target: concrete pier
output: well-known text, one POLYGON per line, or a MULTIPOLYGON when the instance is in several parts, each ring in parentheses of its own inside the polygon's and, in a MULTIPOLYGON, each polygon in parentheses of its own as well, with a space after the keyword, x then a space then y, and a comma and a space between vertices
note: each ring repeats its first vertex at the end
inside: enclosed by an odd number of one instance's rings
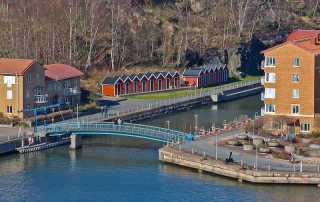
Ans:
POLYGON ((239 164, 230 163, 226 165, 223 160, 216 160, 208 157, 203 159, 203 155, 194 154, 169 147, 164 147, 159 150, 159 158, 161 161, 170 163, 212 173, 237 179, 240 182, 245 181, 254 183, 279 184, 309 184, 320 185, 320 173, 314 172, 308 172, 300 173, 302 172, 280 171, 271 171, 258 169, 258 170, 243 166, 239 164))
POLYGON ((71 137, 71 142, 70 149, 76 149, 82 147, 82 135, 75 135, 73 134, 69 137, 71 137))

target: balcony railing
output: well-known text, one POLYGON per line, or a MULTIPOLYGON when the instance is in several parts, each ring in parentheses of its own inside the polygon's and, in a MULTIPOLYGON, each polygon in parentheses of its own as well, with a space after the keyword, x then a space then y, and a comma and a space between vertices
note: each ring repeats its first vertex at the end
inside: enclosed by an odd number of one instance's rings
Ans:
POLYGON ((265 77, 261 77, 261 85, 264 85, 265 79, 265 77))
POLYGON ((34 103, 35 103, 39 104, 48 102, 48 95, 35 95, 34 98, 34 103))
POLYGON ((261 110, 261 116, 264 116, 265 108, 266 107, 262 107, 261 110))
POLYGON ((81 94, 81 91, 76 88, 65 88, 64 91, 64 95, 77 95, 81 94))
POLYGON ((264 101, 265 93, 266 92, 261 92, 261 101, 264 101))

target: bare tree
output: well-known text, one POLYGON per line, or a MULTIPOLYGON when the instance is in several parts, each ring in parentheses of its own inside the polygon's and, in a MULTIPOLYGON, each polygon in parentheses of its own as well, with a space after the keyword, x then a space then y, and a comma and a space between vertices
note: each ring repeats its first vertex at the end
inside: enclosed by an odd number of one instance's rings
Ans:
POLYGON ((241 38, 241 34, 242 34, 244 28, 244 24, 246 21, 247 13, 248 9, 252 2, 252 0, 230 0, 230 4, 232 13, 235 21, 237 25, 236 27, 238 31, 238 37, 241 38), (234 2, 236 7, 234 8, 233 9, 234 4, 233 6, 234 2))
POLYGON ((86 71, 92 66, 91 62, 92 58, 92 51, 96 36, 99 28, 100 21, 101 20, 97 19, 97 10, 100 5, 100 1, 96 0, 98 1, 91 1, 90 3, 90 7, 89 11, 90 21, 89 26, 90 28, 89 33, 90 31, 89 44, 89 48, 87 60, 85 67, 85 71, 86 71))

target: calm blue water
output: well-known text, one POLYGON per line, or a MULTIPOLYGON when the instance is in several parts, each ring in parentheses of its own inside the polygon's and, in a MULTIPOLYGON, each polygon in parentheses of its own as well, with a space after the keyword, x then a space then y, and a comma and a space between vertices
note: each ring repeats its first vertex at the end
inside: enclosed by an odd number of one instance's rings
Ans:
MULTIPOLYGON (((24 155, 16 154, 0 157, 0 201, 131 201, 319 201, 320 193, 317 186, 267 185, 260 185, 248 183, 240 183, 235 180, 206 173, 199 173, 195 170, 164 163, 158 160, 158 149, 164 145, 154 141, 123 137, 97 135, 84 138, 83 148, 75 151, 69 150, 67 145, 24 155)), ((208 117, 217 112, 207 106, 192 112, 204 110, 208 117)), ((176 120, 183 122, 185 114, 176 115, 176 120)), ((158 125, 162 125, 164 120, 159 120, 158 125)), ((171 115, 171 121, 175 120, 171 115)), ((181 127, 180 123, 175 127, 181 127)))

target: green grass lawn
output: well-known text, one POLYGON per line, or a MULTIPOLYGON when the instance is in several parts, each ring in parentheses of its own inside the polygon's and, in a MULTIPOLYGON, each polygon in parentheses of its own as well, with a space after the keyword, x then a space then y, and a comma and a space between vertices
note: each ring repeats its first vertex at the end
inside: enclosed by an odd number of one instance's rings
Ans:
MULTIPOLYGON (((186 89, 172 90, 157 92, 146 93, 142 94, 132 95, 123 95, 119 97, 121 97, 129 99, 145 99, 152 100, 171 99, 177 97, 183 96, 189 94, 193 94, 195 93, 195 89, 192 87, 193 88, 186 89)), ((196 89, 197 94, 198 93, 204 91, 209 90, 227 85, 234 83, 245 81, 253 80, 259 78, 261 78, 261 76, 250 76, 245 78, 238 80, 240 79, 230 78, 229 77, 228 82, 222 84, 204 88, 198 89, 196 89)))

